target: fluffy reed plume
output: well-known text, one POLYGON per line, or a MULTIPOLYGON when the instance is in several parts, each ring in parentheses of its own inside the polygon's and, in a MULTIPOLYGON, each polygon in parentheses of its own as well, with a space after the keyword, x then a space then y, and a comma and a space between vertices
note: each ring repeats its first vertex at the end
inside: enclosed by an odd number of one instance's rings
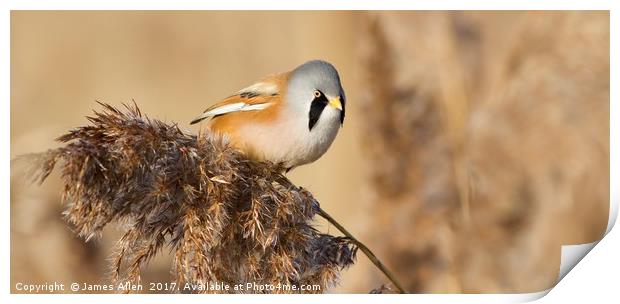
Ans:
MULTIPOLYGON (((113 281, 140 281, 140 270, 163 246, 168 246, 174 254, 172 269, 179 286, 208 284, 218 282, 230 285, 249 283, 298 286, 318 283, 321 292, 336 284, 339 272, 354 263, 357 247, 351 239, 323 234, 313 228, 310 222, 320 208, 310 193, 294 185, 280 173, 283 169, 273 164, 248 160, 229 146, 223 139, 207 134, 195 136, 184 133, 176 126, 143 116, 137 106, 126 106, 125 112, 103 103, 104 110, 88 118, 91 124, 73 130, 57 139, 67 145, 44 153, 24 157, 37 165, 31 176, 42 183, 57 164, 60 168, 64 187, 63 198, 67 203, 65 215, 80 236, 88 239, 98 235, 107 224, 114 221, 127 222, 128 228, 118 243, 118 250, 113 259, 113 281)), ((259 292, 300 292, 285 289, 259 292)), ((231 290, 230 292, 256 292, 256 290, 231 290)), ((199 292, 214 292, 207 289, 199 292)))

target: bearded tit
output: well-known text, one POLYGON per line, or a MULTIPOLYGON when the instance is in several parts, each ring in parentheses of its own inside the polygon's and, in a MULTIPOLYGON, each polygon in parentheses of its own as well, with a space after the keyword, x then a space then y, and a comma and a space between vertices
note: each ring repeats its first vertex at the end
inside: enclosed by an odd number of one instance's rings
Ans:
POLYGON ((260 161, 264 160, 283 165, 287 172, 296 167, 316 161, 328 150, 343 123, 345 115, 345 96, 337 70, 329 62, 314 60, 305 63, 291 71, 266 77, 211 106, 191 122, 192 125, 208 118, 208 127, 212 133, 220 134, 228 138, 232 146, 251 158, 260 161))

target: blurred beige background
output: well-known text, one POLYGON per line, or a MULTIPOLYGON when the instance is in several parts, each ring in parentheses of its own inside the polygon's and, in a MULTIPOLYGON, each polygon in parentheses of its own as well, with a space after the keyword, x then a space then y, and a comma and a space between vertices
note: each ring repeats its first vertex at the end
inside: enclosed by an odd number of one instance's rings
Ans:
MULTIPOLYGON (((57 146, 53 139, 75 126, 84 125, 97 100, 117 105, 134 99, 145 114, 197 131, 187 123, 206 106, 270 73, 286 71, 310 59, 326 59, 338 67, 348 99, 346 123, 328 153, 315 163, 296 169, 288 175, 293 182, 310 190, 327 210, 378 254, 414 292, 512 292, 535 291, 549 287, 557 275, 560 243, 590 242, 601 237, 607 222, 609 182, 609 16, 607 12, 233 12, 57 12, 13 11, 11 17, 11 156, 40 151, 57 146)), ((106 263, 119 229, 109 226, 102 239, 86 244, 74 237, 61 218, 60 184, 56 175, 39 188, 13 179, 11 186, 11 271, 12 291, 16 282, 77 281, 102 282, 106 274, 106 263)), ((365 293, 387 282, 360 252, 357 264, 343 272, 341 285, 332 292, 365 293)), ((146 271, 143 281, 169 281, 169 264, 166 250, 146 271)), ((322 223, 322 228, 335 234, 337 230, 322 223)))

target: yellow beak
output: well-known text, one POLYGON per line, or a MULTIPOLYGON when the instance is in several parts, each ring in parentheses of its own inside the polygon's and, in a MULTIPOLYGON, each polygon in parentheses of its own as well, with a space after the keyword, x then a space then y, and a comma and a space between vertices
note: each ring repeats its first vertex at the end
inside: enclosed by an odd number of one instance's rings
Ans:
POLYGON ((334 108, 342 111, 343 110, 342 105, 340 98, 330 98, 329 101, 329 105, 334 108))

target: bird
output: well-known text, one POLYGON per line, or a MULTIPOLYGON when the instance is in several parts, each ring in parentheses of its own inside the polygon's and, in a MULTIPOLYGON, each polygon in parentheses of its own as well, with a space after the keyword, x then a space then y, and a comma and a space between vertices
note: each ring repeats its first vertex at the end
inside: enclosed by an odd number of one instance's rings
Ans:
POLYGON ((209 107, 189 123, 195 124, 207 119, 209 130, 213 133, 226 137, 232 146, 251 159, 270 162, 280 165, 288 172, 296 167, 314 162, 327 152, 344 122, 345 114, 345 95, 338 71, 331 63, 321 60, 311 60, 287 72, 269 75, 209 107))

